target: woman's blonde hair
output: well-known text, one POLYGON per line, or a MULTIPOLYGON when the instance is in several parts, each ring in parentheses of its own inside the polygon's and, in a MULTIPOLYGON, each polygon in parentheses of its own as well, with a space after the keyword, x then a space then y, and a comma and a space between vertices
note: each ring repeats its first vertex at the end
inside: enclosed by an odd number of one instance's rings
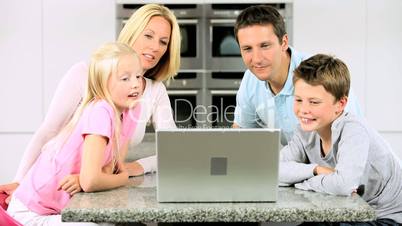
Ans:
POLYGON ((105 100, 113 109, 114 113, 114 130, 110 141, 112 146, 113 154, 113 164, 115 167, 119 156, 119 143, 121 127, 120 113, 113 101, 110 93, 108 89, 108 80, 112 74, 117 73, 117 67, 122 56, 131 56, 139 62, 139 58, 132 48, 122 43, 106 43, 92 53, 91 60, 90 60, 88 80, 85 95, 80 105, 77 109, 72 118, 60 133, 65 138, 61 140, 66 141, 67 138, 71 133, 73 129, 78 122, 84 110, 90 103, 101 100, 105 100))
POLYGON ((181 42, 180 29, 175 16, 167 7, 157 4, 146 4, 135 11, 124 26, 117 40, 119 42, 132 46, 148 24, 152 17, 156 16, 160 16, 166 19, 171 24, 171 35, 167 50, 158 62, 156 66, 146 71, 144 75, 145 77, 160 81, 166 80, 175 76, 180 68, 180 46, 181 42))

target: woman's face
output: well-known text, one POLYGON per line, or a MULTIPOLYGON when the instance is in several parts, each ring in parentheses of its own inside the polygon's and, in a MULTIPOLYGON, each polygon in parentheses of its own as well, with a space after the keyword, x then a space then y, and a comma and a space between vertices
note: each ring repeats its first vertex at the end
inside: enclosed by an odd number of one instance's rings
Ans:
POLYGON ((135 51, 139 55, 142 66, 145 71, 150 69, 156 66, 160 59, 165 53, 167 50, 170 39, 171 33, 171 28, 170 24, 164 17, 158 16, 153 16, 150 20, 145 28, 137 39, 132 46, 135 51))

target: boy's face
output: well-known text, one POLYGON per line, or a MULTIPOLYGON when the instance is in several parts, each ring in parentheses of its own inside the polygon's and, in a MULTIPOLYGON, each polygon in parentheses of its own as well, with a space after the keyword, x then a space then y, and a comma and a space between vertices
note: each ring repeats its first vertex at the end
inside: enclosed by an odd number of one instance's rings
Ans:
POLYGON ((108 83, 108 88, 111 95, 112 99, 119 111, 122 111, 130 107, 134 107, 140 98, 142 94, 143 88, 143 71, 138 58, 131 55, 125 55, 120 58, 117 69, 117 73, 113 73, 109 78, 108 83))
POLYGON ((288 44, 287 35, 284 36, 281 44, 278 38, 274 32, 272 23, 267 25, 255 25, 249 26, 239 29, 237 35, 242 57, 243 60, 248 69, 260 80, 265 81, 277 81, 280 72, 282 61, 282 54, 287 52, 288 44))
POLYGON ((301 127, 304 131, 316 131, 320 134, 324 134, 330 131, 332 123, 338 116, 342 113, 347 101, 346 97, 338 101, 335 101, 335 97, 330 93, 321 85, 314 86, 307 84, 304 80, 300 79, 294 85, 295 89, 294 102, 294 112, 300 123, 301 127))

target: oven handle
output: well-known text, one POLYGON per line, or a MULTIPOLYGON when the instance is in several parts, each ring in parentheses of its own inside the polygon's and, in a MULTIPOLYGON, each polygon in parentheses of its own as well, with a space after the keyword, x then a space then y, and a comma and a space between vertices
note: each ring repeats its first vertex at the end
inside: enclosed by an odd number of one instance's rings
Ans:
POLYGON ((236 21, 236 19, 210 19, 210 23, 213 24, 230 24, 234 25, 236 21))
POLYGON ((196 90, 167 90, 168 95, 169 94, 176 95, 195 95, 199 92, 196 90))
POLYGON ((197 24, 198 22, 198 20, 196 19, 179 19, 176 21, 180 24, 197 24))
POLYGON ((212 95, 230 95, 237 94, 237 90, 212 90, 210 91, 212 95))

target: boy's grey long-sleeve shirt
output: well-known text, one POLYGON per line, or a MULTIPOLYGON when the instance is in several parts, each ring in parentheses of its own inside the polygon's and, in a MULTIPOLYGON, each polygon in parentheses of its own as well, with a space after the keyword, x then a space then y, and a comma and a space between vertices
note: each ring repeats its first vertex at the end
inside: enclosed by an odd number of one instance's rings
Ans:
POLYGON ((331 128, 332 132, 332 149, 324 158, 321 154, 321 143, 319 135, 315 132, 305 132, 298 128, 289 144, 282 149, 280 155, 280 166, 279 179, 281 184, 295 184, 295 187, 306 190, 310 190, 337 195, 349 195, 361 184, 365 185, 365 190, 362 197, 375 209, 378 218, 390 218, 402 224, 402 168, 399 161, 383 138, 374 130, 368 127, 365 122, 350 114, 344 113, 337 119, 333 123, 331 128), (313 170, 317 165, 330 167, 335 169, 335 173, 313 176, 313 170))

